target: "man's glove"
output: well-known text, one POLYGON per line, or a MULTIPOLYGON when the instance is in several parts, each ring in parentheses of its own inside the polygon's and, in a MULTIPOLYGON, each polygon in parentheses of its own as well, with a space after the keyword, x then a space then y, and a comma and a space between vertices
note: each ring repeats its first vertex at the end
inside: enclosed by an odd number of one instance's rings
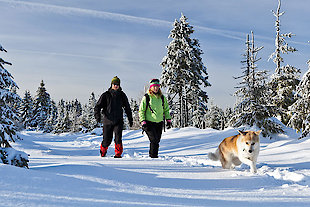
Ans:
POLYGON ((133 121, 131 120, 129 120, 129 126, 132 127, 133 125, 133 121))
POLYGON ((172 123, 170 119, 166 120, 167 125, 167 129, 170 129, 172 127, 172 123))
POLYGON ((142 131, 146 131, 147 130, 147 126, 146 121, 142 121, 141 123, 142 127, 142 131))

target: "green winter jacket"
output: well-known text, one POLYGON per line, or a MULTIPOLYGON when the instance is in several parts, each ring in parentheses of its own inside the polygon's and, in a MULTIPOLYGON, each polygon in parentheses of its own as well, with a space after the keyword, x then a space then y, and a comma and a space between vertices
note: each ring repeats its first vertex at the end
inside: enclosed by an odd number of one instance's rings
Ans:
POLYGON ((143 96, 139 109, 139 116, 140 122, 145 121, 149 121, 158 123, 159 122, 163 121, 163 114, 165 114, 165 119, 167 120, 171 119, 171 117, 169 111, 169 106, 166 97, 164 97, 164 108, 162 105, 162 100, 160 96, 156 95, 151 95, 148 91, 148 94, 150 98, 149 106, 146 110, 146 96, 143 96), (153 112, 150 110, 150 106, 152 108, 153 112))

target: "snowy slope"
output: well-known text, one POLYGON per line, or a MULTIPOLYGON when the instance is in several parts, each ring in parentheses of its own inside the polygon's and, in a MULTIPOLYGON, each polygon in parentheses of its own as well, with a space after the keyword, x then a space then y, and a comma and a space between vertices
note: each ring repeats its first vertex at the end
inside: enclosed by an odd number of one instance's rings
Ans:
POLYGON ((236 134, 236 129, 228 129, 224 131, 210 129, 202 130, 193 128, 171 129, 164 133, 160 148, 160 159, 147 158, 149 143, 147 137, 139 131, 123 131, 124 153, 122 159, 114 159, 114 146, 110 146, 107 158, 100 158, 99 153, 99 145, 101 141, 101 136, 88 134, 66 134, 56 135, 25 131, 20 134, 23 139, 13 146, 30 154, 30 170, 0 164, 0 201, 0 206, 128 206, 263 206, 310 206, 310 200, 310 139, 297 140, 297 134, 288 130, 288 135, 279 136, 272 140, 261 138, 261 151, 258 161, 258 173, 254 175, 249 172, 249 166, 243 165, 234 171, 221 169, 219 162, 212 161, 207 158, 208 152, 214 151, 221 140, 226 137, 236 134))

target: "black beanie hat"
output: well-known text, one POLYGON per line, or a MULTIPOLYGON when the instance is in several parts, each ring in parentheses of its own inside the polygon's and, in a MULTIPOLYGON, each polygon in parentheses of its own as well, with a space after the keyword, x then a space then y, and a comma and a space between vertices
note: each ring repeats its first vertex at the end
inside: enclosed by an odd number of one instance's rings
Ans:
POLYGON ((120 85, 120 79, 116 76, 112 79, 111 84, 115 84, 120 85))

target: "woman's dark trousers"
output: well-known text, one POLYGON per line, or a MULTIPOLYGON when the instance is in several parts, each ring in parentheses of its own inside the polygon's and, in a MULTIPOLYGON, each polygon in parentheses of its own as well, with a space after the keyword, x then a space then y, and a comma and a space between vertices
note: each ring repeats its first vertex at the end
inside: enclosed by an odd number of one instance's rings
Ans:
POLYGON ((155 123, 157 122, 151 122, 147 121, 146 128, 146 133, 150 141, 150 145, 149 156, 152 158, 158 158, 158 153, 160 140, 162 135, 163 122, 155 123))

